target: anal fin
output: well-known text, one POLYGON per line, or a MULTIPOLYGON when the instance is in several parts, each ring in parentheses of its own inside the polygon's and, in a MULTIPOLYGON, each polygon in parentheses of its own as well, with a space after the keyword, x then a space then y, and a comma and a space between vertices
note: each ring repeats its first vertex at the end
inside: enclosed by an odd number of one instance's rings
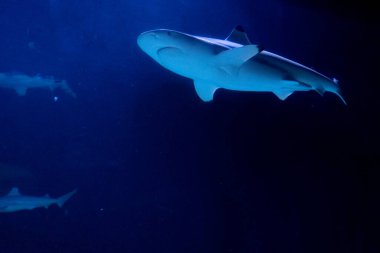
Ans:
POLYGON ((315 88, 315 91, 322 96, 324 95, 325 91, 323 88, 315 88))

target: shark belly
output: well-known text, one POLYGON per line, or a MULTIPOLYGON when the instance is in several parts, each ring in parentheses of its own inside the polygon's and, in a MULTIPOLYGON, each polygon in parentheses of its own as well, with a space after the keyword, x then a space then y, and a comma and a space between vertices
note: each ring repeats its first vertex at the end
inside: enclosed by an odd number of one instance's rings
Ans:
POLYGON ((210 60, 212 53, 212 46, 203 46, 198 50, 193 50, 193 52, 185 51, 179 48, 175 47, 166 47, 162 48, 157 51, 158 61, 162 66, 171 71, 179 75, 195 80, 201 79, 210 81, 215 79, 217 75, 215 72, 215 66, 212 60, 210 60))
POLYGON ((260 63, 253 60, 250 60, 244 64, 234 73, 229 74, 219 77, 216 83, 219 83, 221 88, 230 89, 228 90, 244 91, 269 92, 278 89, 284 88, 285 84, 282 82, 284 74, 281 70, 270 67, 260 63))
POLYGON ((319 90, 335 92, 338 87, 335 81, 312 69, 298 63, 277 55, 266 51, 264 51, 260 54, 259 54, 255 60, 273 68, 282 70, 284 73, 284 80, 289 81, 293 80, 297 82, 301 85, 298 90, 302 91, 313 90, 319 90))

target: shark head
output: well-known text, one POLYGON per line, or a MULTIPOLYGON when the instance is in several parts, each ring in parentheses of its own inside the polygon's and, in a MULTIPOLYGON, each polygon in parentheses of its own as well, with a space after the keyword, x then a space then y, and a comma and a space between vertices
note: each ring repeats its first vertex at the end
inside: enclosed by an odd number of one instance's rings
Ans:
POLYGON ((175 52, 179 53, 185 50, 186 45, 187 35, 175 31, 164 29, 154 30, 145 32, 139 35, 137 42, 141 49, 150 56, 157 61, 161 58, 167 54, 175 54, 175 52))
POLYGON ((156 30, 148 31, 139 35, 137 41, 140 48, 153 59, 166 68, 178 74, 187 76, 197 70, 193 67, 199 67, 206 60, 205 56, 209 55, 208 48, 204 47, 196 37, 176 31, 164 29, 160 29, 156 30))

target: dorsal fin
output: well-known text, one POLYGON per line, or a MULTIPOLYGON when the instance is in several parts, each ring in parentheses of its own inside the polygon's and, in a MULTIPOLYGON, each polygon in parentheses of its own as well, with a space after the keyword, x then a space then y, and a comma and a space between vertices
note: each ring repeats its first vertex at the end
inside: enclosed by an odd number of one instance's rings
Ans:
POLYGON ((12 188, 8 194, 8 196, 16 196, 20 195, 19 190, 17 187, 13 187, 15 188, 12 188))
POLYGON ((243 45, 248 45, 252 44, 249 39, 244 29, 241 25, 237 25, 232 31, 229 36, 224 40, 226 40, 237 43, 243 45))

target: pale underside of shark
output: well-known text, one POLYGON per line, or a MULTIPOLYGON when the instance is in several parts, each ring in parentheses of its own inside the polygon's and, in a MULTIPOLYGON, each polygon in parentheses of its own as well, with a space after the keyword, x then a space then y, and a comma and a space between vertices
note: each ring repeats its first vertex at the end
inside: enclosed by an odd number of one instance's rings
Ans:
POLYGON ((52 91, 58 88, 62 89, 66 93, 75 98, 77 96, 74 92, 69 86, 65 80, 57 80, 52 77, 41 77, 40 75, 32 76, 27 75, 18 73, 0 73, 0 87, 5 88, 9 88, 15 90, 18 95, 22 96, 26 95, 28 89, 40 88, 44 88, 49 89, 52 91))
POLYGON ((237 26, 225 40, 191 35, 171 30, 161 29, 145 32, 139 35, 137 42, 141 49, 161 65, 171 71, 185 77, 193 79, 196 92, 203 101, 213 101, 214 94, 217 89, 222 88, 229 90, 263 92, 273 92, 279 99, 284 100, 295 91, 308 91, 313 90, 322 95, 327 91, 335 94, 346 104, 340 93, 340 89, 336 79, 332 79, 296 62, 264 50, 260 46, 252 44, 244 30, 241 26, 237 26))
POLYGON ((0 212, 14 212, 24 210, 31 210, 36 208, 43 207, 47 208, 51 205, 55 204, 61 207, 65 204, 65 202, 73 196, 76 192, 76 189, 60 197, 56 198, 52 198, 48 195, 43 196, 39 197, 22 195, 19 192, 18 188, 12 188, 10 192, 6 196, 0 197, 0 212))

